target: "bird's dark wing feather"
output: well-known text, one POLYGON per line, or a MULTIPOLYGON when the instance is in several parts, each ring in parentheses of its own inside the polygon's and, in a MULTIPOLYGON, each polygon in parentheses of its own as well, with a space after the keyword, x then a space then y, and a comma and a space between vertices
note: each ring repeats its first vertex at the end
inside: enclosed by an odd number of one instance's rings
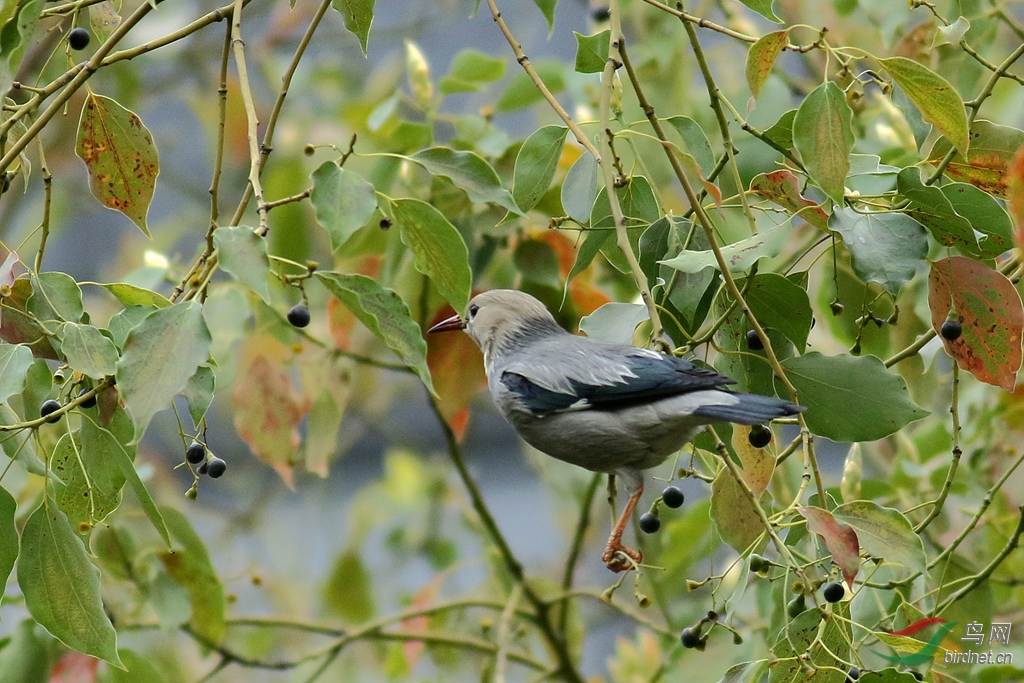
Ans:
POLYGON ((623 353, 618 349, 606 354, 600 346, 593 345, 579 370, 574 372, 572 359, 549 359, 543 366, 512 363, 501 373, 501 382, 528 409, 537 413, 547 413, 555 411, 589 409, 614 409, 643 403, 686 392, 713 388, 735 383, 732 379, 675 357, 637 349, 623 353), (558 382, 550 381, 557 372, 558 382))

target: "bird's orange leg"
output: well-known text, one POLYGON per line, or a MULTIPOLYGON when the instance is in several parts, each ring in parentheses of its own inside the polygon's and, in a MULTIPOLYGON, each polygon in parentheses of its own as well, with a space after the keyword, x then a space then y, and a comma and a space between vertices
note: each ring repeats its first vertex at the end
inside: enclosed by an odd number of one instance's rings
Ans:
POLYGON ((627 570, 642 562, 642 553, 637 550, 633 550, 623 545, 621 540, 626 526, 630 520, 643 491, 642 485, 629 499, 621 515, 613 528, 602 558, 609 570, 616 572, 627 570), (623 557, 617 553, 622 553, 630 559, 623 557))

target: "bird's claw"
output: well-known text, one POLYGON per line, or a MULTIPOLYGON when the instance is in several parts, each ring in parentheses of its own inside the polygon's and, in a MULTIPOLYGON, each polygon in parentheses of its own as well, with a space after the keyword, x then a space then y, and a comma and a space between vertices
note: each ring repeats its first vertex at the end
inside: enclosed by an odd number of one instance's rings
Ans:
POLYGON ((602 560, 610 571, 615 572, 627 571, 633 569, 642 562, 643 556, 641 552, 637 550, 633 550, 621 544, 609 545, 606 549, 602 556, 602 560))

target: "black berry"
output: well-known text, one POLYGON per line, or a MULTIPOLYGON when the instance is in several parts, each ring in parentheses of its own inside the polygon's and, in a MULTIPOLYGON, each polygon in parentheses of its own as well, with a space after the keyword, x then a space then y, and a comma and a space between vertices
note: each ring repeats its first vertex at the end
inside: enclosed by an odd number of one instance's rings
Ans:
POLYGON ((643 513, 639 519, 639 527, 644 533, 651 534, 655 533, 659 530, 661 525, 660 518, 650 513, 643 513))
POLYGON ((763 350, 764 346, 762 341, 755 330, 751 329, 746 334, 746 339, 749 350, 758 351, 763 350))
POLYGON ((204 462, 199 465, 195 470, 196 474, 201 475, 206 475, 208 472, 208 462, 204 462))
POLYGON ((696 648, 700 643, 700 634, 693 629, 688 627, 683 629, 681 633, 681 642, 684 647, 689 649, 696 648))
POLYGON ((762 425, 754 425, 751 429, 748 435, 748 440, 751 446, 758 448, 763 448, 769 444, 772 438, 772 434, 771 430, 762 425))
POLYGON ((665 488, 662 494, 662 501, 667 507, 675 509, 681 507, 684 503, 685 498, 683 492, 678 487, 670 486, 665 488))
MULTIPOLYGON (((40 409, 40 416, 45 418, 61 408, 61 404, 56 400, 52 399, 48 399, 41 404, 40 409)), ((54 423, 60 420, 60 415, 47 419, 47 422, 54 423)))
POLYGON ((806 603, 803 595, 799 595, 792 599, 787 605, 787 615, 791 618, 795 618, 806 609, 806 603))
POLYGON ((833 316, 838 316, 842 314, 844 310, 843 304, 837 301, 833 301, 830 305, 830 309, 833 316))
POLYGON ((207 462, 207 472, 211 478, 219 478, 224 474, 227 468, 227 465, 225 461, 219 458, 214 457, 207 462))
POLYGON ((823 594, 826 601, 830 603, 835 603, 841 601, 845 594, 845 590, 843 585, 837 582, 831 582, 824 587, 823 594))
MULTIPOLYGON (((80 403, 78 407, 85 408, 91 408, 97 405, 97 398, 95 393, 94 395, 80 403)), ((80 397, 84 395, 91 390, 88 388, 83 388, 78 395, 80 397)))
POLYGON ((962 336, 962 324, 956 320, 947 320, 942 323, 940 330, 940 333, 943 338, 949 341, 954 341, 962 336))
POLYGON ((380 229, 385 231, 389 229, 392 225, 392 220, 386 217, 379 220, 379 225, 380 229))
POLYGON ((206 457, 206 450, 205 445, 195 440, 186 450, 186 459, 189 464, 197 465, 205 461, 206 457))
POLYGON ((851 667, 847 673, 847 682, 857 681, 860 677, 861 673, 858 667, 851 667))
POLYGON ((68 33, 68 40, 70 47, 74 50, 81 50, 86 48, 90 41, 90 35, 87 29, 81 27, 77 27, 68 33))
POLYGON ((311 318, 309 310, 305 305, 297 304, 288 311, 287 316, 289 323, 298 328, 305 328, 310 322, 311 318))
POLYGON ((601 7, 596 7, 592 10, 591 15, 592 19, 596 22, 606 22, 610 17, 610 8, 605 6, 599 6, 601 7))
POLYGON ((757 573, 767 570, 769 566, 768 562, 761 556, 757 554, 751 554, 749 563, 750 571, 757 573))

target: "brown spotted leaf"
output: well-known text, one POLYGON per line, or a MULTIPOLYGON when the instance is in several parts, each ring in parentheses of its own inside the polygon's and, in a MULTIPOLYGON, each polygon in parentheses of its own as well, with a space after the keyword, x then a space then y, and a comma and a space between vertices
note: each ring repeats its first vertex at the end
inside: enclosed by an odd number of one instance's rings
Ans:
POLYGON ((856 531, 846 523, 836 520, 829 511, 814 507, 800 507, 799 512, 807 521, 808 530, 818 535, 824 540, 826 547, 831 554, 834 562, 839 566, 848 585, 853 589, 853 580, 857 575, 860 564, 860 546, 856 531))
POLYGON ((970 371, 978 380, 1013 391, 1017 374, 1022 362, 1022 334, 1024 330, 1024 307, 1014 286, 1004 275, 975 260, 958 256, 943 259, 932 264, 929 280, 929 304, 932 316, 932 326, 937 332, 951 315, 961 322, 963 331, 960 337, 952 341, 943 339, 945 348, 963 370, 970 371))
POLYGON ((159 165, 157 152, 152 136, 137 115, 110 98, 90 94, 87 98, 81 114, 75 153, 85 162, 88 169, 91 189, 95 197, 108 208, 119 211, 127 216, 149 237, 146 218, 154 192, 159 165))
POLYGON ((785 208, 814 226, 824 231, 828 231, 828 214, 816 203, 802 196, 800 192, 800 184, 796 175, 790 171, 785 169, 772 172, 759 174, 750 182, 750 190, 756 194, 785 208))
MULTIPOLYGON (((950 179, 969 183, 989 193, 1002 198, 1007 198, 1010 165, 1018 149, 1024 146, 1024 131, 1014 128, 996 124, 986 120, 977 120, 970 126, 970 148, 966 156, 956 152, 943 173, 950 179)), ((940 138, 935 143, 928 156, 928 162, 937 166, 952 147, 946 138, 940 138)))
POLYGON ((764 84, 771 72, 779 55, 787 43, 789 30, 787 29, 766 34, 756 41, 751 47, 748 52, 746 64, 746 79, 752 95, 755 99, 759 94, 764 84))
POLYGON ((288 374, 282 366, 263 354, 253 356, 247 367, 240 371, 232 398, 232 403, 235 411, 234 424, 239 436, 245 441, 256 456, 275 469, 290 486, 292 481, 292 470, 297 461, 300 442, 298 427, 308 407, 294 392, 288 374))

